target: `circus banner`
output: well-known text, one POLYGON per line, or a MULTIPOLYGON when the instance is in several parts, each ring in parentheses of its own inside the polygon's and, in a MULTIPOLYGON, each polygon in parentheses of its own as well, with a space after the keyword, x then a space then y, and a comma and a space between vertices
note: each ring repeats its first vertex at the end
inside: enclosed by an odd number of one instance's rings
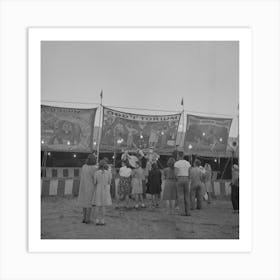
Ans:
POLYGON ((142 149, 153 147, 156 151, 165 153, 173 151, 176 144, 176 137, 181 114, 165 115, 142 115, 122 112, 103 107, 103 119, 102 134, 100 148, 104 150, 142 149))
POLYGON ((187 123, 186 134, 184 144, 185 151, 189 154, 199 154, 203 155, 216 156, 225 154, 227 148, 228 140, 232 119, 220 118, 204 117, 192 115, 187 115, 187 123))
POLYGON ((90 109, 85 109, 67 108, 47 106, 41 105, 41 149, 47 151, 60 151, 91 152, 93 144, 93 133, 96 108, 90 109))

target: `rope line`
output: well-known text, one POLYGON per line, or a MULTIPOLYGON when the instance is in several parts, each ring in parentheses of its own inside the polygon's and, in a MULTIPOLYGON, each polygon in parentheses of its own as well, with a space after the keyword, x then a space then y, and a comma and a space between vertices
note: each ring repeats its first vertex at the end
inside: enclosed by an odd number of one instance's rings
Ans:
POLYGON ((46 100, 40 100, 43 102, 57 103, 61 103, 64 104, 62 103, 69 104, 76 104, 91 105, 100 105, 100 103, 96 103, 92 102, 93 103, 87 102, 75 102, 77 101, 73 102, 62 101, 46 100))
MULTIPOLYGON (((176 110, 157 109, 149 108, 141 108, 129 107, 113 106, 107 105, 105 106, 109 108, 122 109, 134 110, 145 111, 152 111, 161 112, 178 113, 182 113, 182 111, 176 110)), ((208 115, 230 117, 238 117, 238 115, 229 114, 213 113, 207 113, 199 111, 193 111, 185 109, 184 111, 187 113, 199 114, 204 115, 208 115)), ((42 100, 42 102, 58 103, 73 104, 93 105, 100 105, 100 103, 90 102, 72 102, 62 101, 46 100, 42 100)))

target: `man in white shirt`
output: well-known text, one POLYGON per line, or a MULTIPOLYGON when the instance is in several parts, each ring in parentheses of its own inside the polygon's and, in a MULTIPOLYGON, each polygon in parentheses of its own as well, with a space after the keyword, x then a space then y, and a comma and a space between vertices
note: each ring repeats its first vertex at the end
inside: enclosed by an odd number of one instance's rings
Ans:
POLYGON ((184 160, 184 152, 180 151, 179 153, 178 151, 178 161, 176 161, 174 166, 177 179, 178 199, 179 208, 185 210, 182 214, 186 216, 190 216, 190 204, 189 199, 190 201, 189 192, 189 170, 191 167, 190 163, 186 160, 184 160))

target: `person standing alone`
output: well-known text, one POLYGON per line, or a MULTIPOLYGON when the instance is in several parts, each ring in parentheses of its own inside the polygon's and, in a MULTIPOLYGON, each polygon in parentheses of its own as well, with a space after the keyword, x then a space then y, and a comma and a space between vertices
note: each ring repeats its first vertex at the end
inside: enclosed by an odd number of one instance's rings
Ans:
POLYGON ((174 165, 175 169, 175 173, 177 178, 177 185, 178 199, 178 203, 180 210, 184 209, 182 215, 189 216, 190 216, 190 210, 189 199, 190 201, 189 194, 189 170, 191 166, 189 162, 188 161, 184 159, 184 154, 181 150, 178 153, 178 161, 176 161, 174 165))

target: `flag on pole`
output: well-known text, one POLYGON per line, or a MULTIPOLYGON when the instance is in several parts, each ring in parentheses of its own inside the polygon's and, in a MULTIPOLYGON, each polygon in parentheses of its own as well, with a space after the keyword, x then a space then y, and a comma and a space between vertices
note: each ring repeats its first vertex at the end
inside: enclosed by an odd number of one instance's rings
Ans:
POLYGON ((184 101, 182 97, 181 103, 182 107, 184 105, 184 101))

